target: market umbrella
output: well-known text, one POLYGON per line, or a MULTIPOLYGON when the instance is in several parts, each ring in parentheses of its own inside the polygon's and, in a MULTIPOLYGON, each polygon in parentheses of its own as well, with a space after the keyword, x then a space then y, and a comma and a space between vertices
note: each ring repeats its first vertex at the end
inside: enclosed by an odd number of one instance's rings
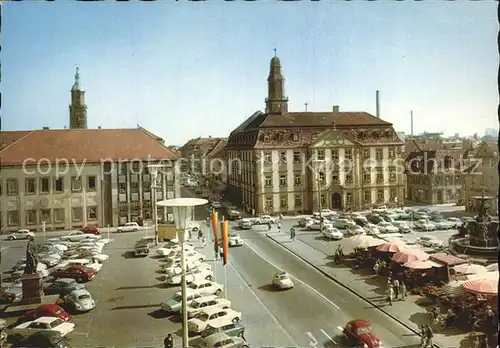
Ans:
POLYGON ((392 261, 402 264, 408 263, 414 261, 424 261, 429 259, 430 255, 421 250, 417 249, 405 249, 405 250, 395 253, 392 258, 392 261))
POLYGON ((483 280, 477 279, 475 280, 471 280, 464 283, 463 286, 464 290, 477 294, 486 295, 498 295, 498 282, 490 279, 485 279, 483 280))
POLYGON ((453 268, 457 273, 466 274, 482 274, 487 272, 487 271, 486 267, 476 264, 461 264, 463 265, 458 265, 453 267, 453 268))
POLYGON ((464 281, 451 281, 443 286, 441 290, 443 293, 452 297, 458 297, 463 295, 467 293, 464 289, 463 286, 464 281))
POLYGON ((385 243, 383 240, 377 239, 371 236, 363 235, 358 235, 348 239, 351 244, 356 248, 362 248, 364 249, 372 247, 378 246, 385 243))
POLYGON ((416 260, 418 261, 412 261, 404 264, 404 266, 409 268, 412 269, 418 269, 422 270, 426 269, 430 269, 434 267, 442 267, 442 265, 431 260, 426 260, 420 261, 416 260))
POLYGON ((486 270, 489 272, 498 272, 498 263, 493 263, 495 264, 491 264, 487 266, 486 265, 486 270))
POLYGON ((409 249, 407 245, 401 242, 395 241, 391 242, 387 242, 377 247, 376 250, 380 251, 396 253, 404 250, 409 249))

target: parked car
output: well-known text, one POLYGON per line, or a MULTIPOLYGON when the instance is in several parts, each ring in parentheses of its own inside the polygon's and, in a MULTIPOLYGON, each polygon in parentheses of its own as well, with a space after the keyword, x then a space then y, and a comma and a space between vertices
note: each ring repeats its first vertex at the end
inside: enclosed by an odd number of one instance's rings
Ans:
POLYGON ((432 247, 439 248, 443 247, 443 242, 435 237, 433 236, 420 236, 417 241, 417 243, 422 245, 425 247, 432 247))
POLYGON ((25 338, 18 342, 14 344, 14 348, 70 348, 68 340, 64 337, 57 331, 50 331, 38 331, 25 338))
MULTIPOLYGON (((194 268, 186 272, 186 281, 188 284, 197 280, 201 281, 206 280, 211 281, 213 278, 213 273, 211 270, 194 268)), ((170 285, 174 285, 181 284, 182 278, 182 274, 175 274, 166 277, 166 283, 170 285)))
POLYGON ((29 336, 34 333, 38 331, 56 331, 60 333, 63 337, 74 330, 75 324, 63 321, 62 319, 54 317, 41 317, 33 321, 29 321, 18 325, 11 329, 9 333, 14 336, 20 337, 24 337, 29 336))
POLYGON ((320 231, 328 226, 332 227, 332 223, 330 222, 326 223, 326 222, 321 223, 319 220, 314 220, 314 221, 306 226, 307 230, 312 231, 320 231))
POLYGON ((401 221, 395 221, 392 223, 394 227, 397 227, 400 233, 409 233, 412 231, 410 227, 407 222, 401 221))
POLYGON ((58 278, 44 289, 45 294, 50 295, 56 294, 64 296, 70 293, 75 290, 85 289, 85 285, 77 282, 74 278, 58 278))
POLYGON ((214 294, 218 296, 222 293, 223 289, 223 286, 215 282, 208 281, 204 280, 195 280, 189 284, 187 288, 192 290, 194 293, 198 293, 207 295, 211 295, 214 294))
POLYGON ((421 219, 417 221, 416 221, 414 225, 416 226, 414 227, 425 231, 432 231, 436 230, 436 225, 433 223, 425 219, 421 219))
POLYGON ((314 221, 312 217, 304 217, 299 219, 298 222, 299 227, 306 227, 308 223, 313 223, 313 221, 314 221))
POLYGON ((238 220, 242 218, 242 213, 237 210, 232 209, 234 210, 228 210, 228 219, 232 221, 238 220))
POLYGON ((233 323, 230 319, 226 318, 221 318, 215 320, 208 324, 204 331, 201 332, 201 337, 206 338, 217 333, 224 333, 231 337, 244 337, 245 326, 240 323, 233 323))
POLYGON ((249 348, 249 344, 247 342, 244 338, 238 336, 234 337, 229 336, 224 332, 221 332, 214 334, 204 338, 204 344, 206 348, 216 348, 220 347, 235 348, 249 348))
POLYGON ((242 246, 244 243, 243 239, 241 238, 239 234, 233 232, 229 234, 228 239, 228 246, 231 247, 242 246))
POLYGON ((341 218, 336 220, 332 223, 333 228, 334 227, 340 229, 347 229, 351 228, 357 224, 354 221, 345 219, 343 218, 341 218))
POLYGON ((366 217, 368 221, 376 225, 377 224, 381 222, 385 221, 380 215, 376 214, 368 214, 366 217))
POLYGON ((66 307, 71 309, 74 312, 87 312, 95 308, 95 302, 90 293, 85 289, 73 290, 70 294, 69 294, 64 297, 62 301, 66 307))
POLYGON ((239 322, 241 319, 241 313, 229 308, 225 309, 218 307, 211 307, 203 310, 199 313, 193 318, 188 320, 188 327, 189 331, 196 333, 200 333, 205 330, 208 324, 219 318, 227 318, 234 322, 239 322))
POLYGON ((272 217, 269 215, 263 215, 259 218, 258 223, 261 224, 270 224, 268 223, 275 224, 276 222, 276 220, 272 217))
POLYGON ((82 266, 89 269, 96 271, 94 272, 99 272, 103 265, 97 262, 92 262, 92 260, 88 259, 72 259, 70 260, 64 260, 57 264, 54 268, 54 269, 59 270, 72 266, 82 266))
POLYGON ((322 233, 323 237, 325 237, 325 239, 332 240, 340 240, 343 238, 343 234, 337 229, 333 227, 331 227, 323 230, 322 233))
POLYGON ((450 217, 447 219, 453 226, 453 228, 458 228, 462 226, 463 224, 463 222, 458 218, 454 217, 450 217))
POLYGON ((455 224, 447 220, 441 219, 443 220, 436 220, 434 223, 436 227, 436 229, 441 230, 446 230, 453 229, 455 224))
POLYGON ((72 321, 72 316, 59 306, 54 304, 43 304, 34 309, 35 310, 30 310, 26 312, 19 318, 19 322, 33 321, 41 317, 55 317, 63 320, 64 321, 72 321))
POLYGON ((383 205, 379 205, 381 206, 377 206, 374 208, 372 210, 373 213, 384 213, 388 211, 387 206, 383 205))
POLYGON ((88 225, 83 228, 78 231, 80 231, 86 234, 99 235, 101 234, 101 230, 99 229, 97 225, 88 225))
POLYGON ((350 346, 362 347, 371 348, 382 348, 383 345, 380 339, 373 331, 372 325, 368 321, 359 319, 348 322, 343 330, 343 336, 349 345, 350 346))
POLYGON ((366 233, 370 235, 377 235, 381 233, 378 227, 375 225, 371 223, 369 223, 365 228, 366 233))
POLYGON ((68 235, 60 237, 60 240, 63 241, 76 242, 81 241, 85 239, 89 238, 89 235, 82 231, 73 231, 68 234, 68 235))
POLYGON ((34 239, 36 234, 26 229, 21 229, 17 231, 13 233, 12 233, 6 237, 7 240, 11 240, 30 239, 34 239))
MULTIPOLYGON (((173 313, 174 312, 180 312, 182 305, 182 292, 177 292, 172 298, 166 301, 161 303, 161 309, 167 312, 173 313)), ((206 295, 203 294, 198 292, 196 292, 188 288, 187 295, 187 305, 188 305, 194 300, 202 297, 206 295)))
POLYGON ((212 295, 210 296, 206 296, 193 300, 187 307, 187 312, 189 319, 194 317, 203 310, 210 308, 215 308, 215 307, 219 308, 226 309, 231 307, 231 301, 223 298, 219 298, 216 296, 212 295))
POLYGON ((215 209, 220 209, 222 208, 222 204, 219 202, 214 201, 214 202, 211 203, 212 208, 215 209))
POLYGON ((138 231, 140 227, 137 222, 129 222, 124 225, 117 228, 117 232, 119 233, 128 232, 134 232, 138 231))
POLYGON ((78 283, 89 281, 95 277, 96 273, 94 270, 86 268, 82 266, 70 266, 69 268, 54 271, 50 273, 50 276, 57 278, 71 278, 75 279, 78 283))
MULTIPOLYGON (((180 251, 181 249, 180 244, 169 244, 170 242, 165 245, 164 246, 157 249, 157 255, 160 256, 169 256, 172 252, 173 251, 180 251)), ((183 248, 185 252, 190 252, 194 251, 194 245, 193 245, 189 243, 183 243, 183 248)))
POLYGON ((256 221, 253 219, 249 218, 245 218, 241 220, 240 220, 238 224, 238 226, 242 229, 251 229, 252 226, 256 224, 256 221))

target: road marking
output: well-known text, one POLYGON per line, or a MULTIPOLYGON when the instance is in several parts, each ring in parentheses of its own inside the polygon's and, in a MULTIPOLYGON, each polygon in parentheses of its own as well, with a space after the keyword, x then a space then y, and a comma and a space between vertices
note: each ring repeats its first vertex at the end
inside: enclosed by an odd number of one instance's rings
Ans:
MULTIPOLYGON (((257 301, 267 313, 277 326, 287 337, 295 347, 301 347, 297 343, 288 332, 281 324, 279 321, 253 290, 251 287, 247 287, 247 288, 257 301)), ((243 283, 243 284, 247 284, 247 283, 241 275, 236 269, 232 263, 228 263, 228 264, 234 271, 238 277, 243 283)))
MULTIPOLYGON (((337 305, 327 298, 317 290, 312 287, 288 272, 287 272, 290 276, 291 277, 310 290, 315 293, 329 304, 337 309, 341 309, 337 305)), ((257 255, 265 261, 274 267, 281 271, 285 271, 284 270, 263 256, 259 253, 251 246, 250 246, 247 241, 247 247, 249 248, 257 255)), ((300 258, 293 254, 293 253, 289 252, 289 253, 297 258, 303 262, 300 258)))
POLYGON ((322 329, 319 330, 329 339, 329 340, 335 344, 337 344, 337 342, 329 335, 322 329))

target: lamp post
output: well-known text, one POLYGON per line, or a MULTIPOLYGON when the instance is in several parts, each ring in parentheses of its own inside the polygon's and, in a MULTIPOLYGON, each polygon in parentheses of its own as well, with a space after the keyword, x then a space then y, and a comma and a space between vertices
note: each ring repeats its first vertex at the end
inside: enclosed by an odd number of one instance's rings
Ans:
POLYGON ((204 199, 192 198, 179 198, 175 199, 171 199, 158 202, 157 205, 162 206, 172 207, 181 250, 181 273, 182 277, 181 280, 182 302, 181 314, 182 318, 182 347, 187 348, 189 347, 187 306, 186 271, 184 248, 185 234, 187 228, 189 227, 195 206, 204 205, 208 203, 208 201, 204 199))
POLYGON ((148 169, 151 175, 151 191, 152 195, 151 196, 153 214, 153 222, 155 241, 155 246, 158 246, 158 237, 157 208, 156 204, 157 198, 156 200, 157 186, 157 179, 158 169, 163 167, 162 165, 158 165, 152 164, 154 165, 148 165, 148 169))

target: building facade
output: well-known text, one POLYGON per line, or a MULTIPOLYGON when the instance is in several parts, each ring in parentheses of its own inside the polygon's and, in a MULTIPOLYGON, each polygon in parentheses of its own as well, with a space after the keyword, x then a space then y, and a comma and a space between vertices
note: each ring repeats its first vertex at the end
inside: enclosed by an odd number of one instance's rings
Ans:
POLYGON ((211 138, 213 137, 204 138, 198 137, 200 138, 191 139, 179 149, 181 155, 182 169, 184 172, 196 175, 209 176, 208 174, 210 170, 210 164, 207 160, 207 156, 223 138, 211 138))
POLYGON ((493 197, 489 202, 489 214, 493 216, 498 216, 498 193, 499 189, 498 168, 498 146, 496 143, 482 142, 476 149, 475 153, 467 160, 467 169, 464 173, 463 178, 463 197, 465 204, 466 211, 473 213, 478 213, 474 197, 483 196, 493 197))
POLYGON ((404 192, 403 179, 404 172, 401 168, 403 143, 394 130, 391 124, 365 112, 340 112, 336 105, 331 112, 288 112, 288 100, 284 92, 284 80, 279 59, 275 56, 271 61, 266 102, 266 113, 257 111, 232 132, 226 145, 229 172, 226 196, 235 203, 259 214, 268 213, 294 214, 328 208, 342 210, 358 210, 379 204, 394 203, 403 203, 404 192))
MULTIPOLYGON (((171 152, 142 128, 113 130, 99 129, 50 130, 37 130, 29 132, 0 151, 1 168, 0 173, 0 228, 4 231, 16 230, 20 228, 39 230, 44 220, 48 230, 57 229, 71 229, 92 224, 103 226, 117 226, 129 221, 135 221, 140 217, 146 220, 152 219, 152 190, 156 187, 156 200, 180 197, 180 188, 176 173, 176 159, 171 152), (146 165, 159 162, 164 166, 157 175, 158 185, 154 185, 146 165), (104 142, 95 142, 99 138, 107 140, 104 142)), ((158 207, 158 217, 163 220, 173 219, 171 213, 164 207, 158 207)), ((0 138, 12 138, 11 132, 0 132, 0 138)))

